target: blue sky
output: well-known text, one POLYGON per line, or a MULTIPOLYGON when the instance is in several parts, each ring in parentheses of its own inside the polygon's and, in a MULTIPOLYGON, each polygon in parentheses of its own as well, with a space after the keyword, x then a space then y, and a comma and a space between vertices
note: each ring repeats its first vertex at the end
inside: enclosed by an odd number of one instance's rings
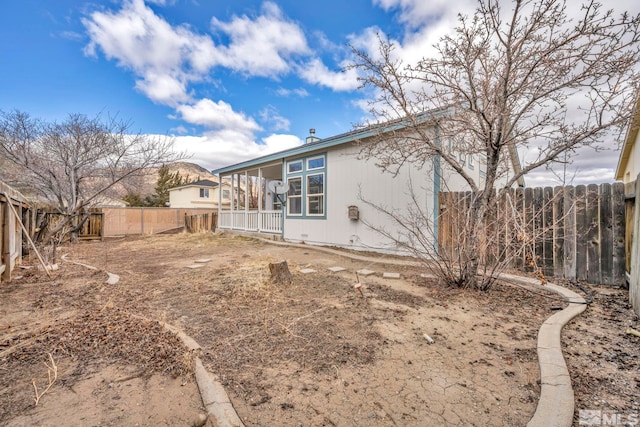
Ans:
MULTIPOLYGON (((48 120, 63 120, 69 113, 112 114, 133 122, 133 132, 175 135, 176 147, 193 155, 190 160, 210 169, 301 144, 311 127, 317 128, 317 136, 326 137, 348 131, 366 116, 367 93, 360 90, 354 72, 341 70, 350 60, 349 44, 373 51, 376 31, 386 33, 398 41, 406 60, 424 55, 443 33, 454 27, 457 12, 472 13, 476 3, 472 0, 327 0, 320 2, 292 1, 206 0, 119 0, 84 2, 80 0, 23 0, 2 2, 0 17, 0 111, 17 109, 48 120)), ((617 160, 616 143, 607 154, 585 153, 575 162, 581 182, 611 181, 617 160)), ((605 1, 604 6, 638 13, 640 6, 634 0, 605 1)), ((529 184, 553 183, 553 178, 542 172, 529 179, 529 184)))

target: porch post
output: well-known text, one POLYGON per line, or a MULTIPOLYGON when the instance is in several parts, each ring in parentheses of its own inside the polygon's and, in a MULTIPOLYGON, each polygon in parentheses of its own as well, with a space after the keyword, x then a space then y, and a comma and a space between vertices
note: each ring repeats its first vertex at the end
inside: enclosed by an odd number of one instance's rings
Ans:
POLYGON ((249 218, 248 220, 249 204, 249 192, 248 171, 246 170, 244 174, 245 176, 245 200, 244 221, 244 226, 245 232, 248 228, 248 226, 249 218))
POLYGON ((222 190, 223 192, 222 185, 222 175, 218 173, 218 207, 217 212, 218 220, 218 224, 219 226, 221 216, 222 198, 222 190))
POLYGON ((230 205, 230 216, 231 214, 230 221, 231 229, 234 229, 234 216, 235 218, 234 211, 234 207, 236 199, 236 191, 234 182, 234 178, 235 174, 231 173, 231 184, 230 205))
POLYGON ((261 216, 262 208, 262 189, 263 185, 262 172, 262 168, 258 168, 258 220, 257 224, 259 233, 262 229, 262 214, 261 216))

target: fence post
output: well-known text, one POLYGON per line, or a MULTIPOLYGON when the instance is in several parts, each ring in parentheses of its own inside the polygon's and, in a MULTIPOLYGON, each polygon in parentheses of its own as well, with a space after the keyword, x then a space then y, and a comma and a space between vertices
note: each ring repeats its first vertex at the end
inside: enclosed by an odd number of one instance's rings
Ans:
POLYGON ((565 188, 564 202, 563 205, 565 215, 564 222, 565 237, 564 242, 564 277, 569 280, 576 280, 576 216, 575 189, 572 185, 565 188))
POLYGON ((553 249, 554 277, 564 277, 564 236, 565 232, 564 209, 564 200, 565 196, 564 192, 564 188, 560 186, 556 186, 554 189, 553 200, 553 225, 554 229, 553 242, 553 249))
POLYGON ((600 184, 600 205, 599 214, 600 218, 599 222, 600 228, 600 251, 601 257, 600 264, 601 280, 603 284, 609 285, 613 285, 613 221, 612 188, 611 184, 600 184))
POLYGON ((11 280, 11 259, 10 236, 10 232, 9 221, 10 217, 9 204, 11 202, 8 198, 5 203, 0 203, 0 209, 2 209, 2 227, 1 225, 2 233, 2 264, 4 264, 4 270, 2 273, 2 280, 9 281, 11 280))
POLYGON ((576 238, 576 250, 575 255, 576 279, 581 280, 587 280, 587 242, 584 238, 588 232, 588 225, 586 211, 587 207, 586 200, 587 197, 585 185, 579 185, 575 187, 575 192, 576 238))
POLYGON ((599 202, 598 185, 590 183, 587 187, 586 214, 587 234, 586 250, 587 248, 587 281, 590 283, 601 283, 601 277, 600 272, 601 264, 600 235, 599 233, 601 224, 598 219, 599 211, 599 202))
POLYGON ((542 266, 544 275, 547 276, 552 277, 554 273, 554 252, 553 237, 554 233, 553 210, 553 189, 550 187, 543 188, 542 213, 542 225, 543 229, 542 234, 543 257, 542 266))
POLYGON ((633 222, 634 238, 632 244, 632 246, 629 291, 629 300, 636 314, 640 315, 640 239, 638 238, 639 234, 637 232, 640 228, 640 210, 638 205, 640 204, 640 185, 638 185, 638 179, 640 179, 640 173, 636 181, 635 198, 635 209, 633 222))

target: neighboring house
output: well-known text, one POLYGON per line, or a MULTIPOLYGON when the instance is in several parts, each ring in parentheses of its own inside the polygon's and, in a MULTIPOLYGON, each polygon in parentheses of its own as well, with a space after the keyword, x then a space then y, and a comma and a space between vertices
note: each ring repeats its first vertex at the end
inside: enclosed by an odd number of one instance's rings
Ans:
POLYGON ((632 119, 626 135, 619 159, 615 174, 615 180, 623 181, 626 187, 636 180, 640 170, 640 149, 638 145, 640 122, 640 97, 638 97, 632 119))
MULTIPOLYGON (((219 209, 219 228, 234 230, 276 234, 288 241, 391 253, 401 252, 394 242, 372 228, 383 229, 395 237, 404 232, 400 226, 381 211, 379 207, 406 212, 409 206, 417 204, 428 216, 434 229, 433 235, 437 236, 438 195, 440 191, 468 190, 467 186, 458 175, 446 171, 437 157, 420 167, 409 164, 402 165, 397 174, 384 173, 373 158, 363 159, 361 153, 362 145, 381 135, 380 127, 371 127, 320 140, 312 132, 304 145, 216 170, 212 172, 230 183, 232 203, 219 209), (279 195, 272 190, 279 190, 273 181, 283 181, 279 195)), ((476 178, 476 182, 482 182, 485 167, 478 157, 470 157, 465 160, 465 169, 476 178)), ((515 160, 509 169, 517 168, 519 163, 515 160)))
MULTIPOLYGON (((219 184, 211 180, 205 179, 181 185, 170 189, 169 192, 169 204, 171 208, 218 208, 219 198, 219 184)), ((222 201, 223 205, 229 205, 230 195, 230 185, 227 183, 223 183, 223 192, 227 197, 223 197, 222 201)))

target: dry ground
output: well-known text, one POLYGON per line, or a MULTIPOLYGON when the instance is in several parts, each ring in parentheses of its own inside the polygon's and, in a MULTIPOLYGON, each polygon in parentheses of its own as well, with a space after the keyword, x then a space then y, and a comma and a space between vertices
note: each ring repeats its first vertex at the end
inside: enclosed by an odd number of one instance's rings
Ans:
MULTIPOLYGON (((24 276, 0 287, 0 424, 13 425, 190 425, 203 410, 191 370, 191 356, 175 337, 161 328, 156 320, 166 321, 184 330, 204 347, 200 355, 206 367, 220 377, 240 417, 248 426, 325 426, 525 425, 536 408, 539 376, 535 348, 537 330, 552 306, 563 305, 555 299, 503 284, 485 293, 447 289, 435 281, 421 278, 419 269, 385 266, 310 250, 277 246, 231 235, 208 235, 157 236, 83 243, 64 249, 69 259, 99 267, 97 272, 64 261, 52 281, 34 267, 17 273, 24 276), (268 283, 268 262, 287 260, 295 278, 291 286, 268 283), (362 279, 363 296, 354 289, 355 271, 364 267, 378 273, 362 279), (35 406, 34 380, 40 396, 55 366, 57 378, 35 406), (117 285, 105 285, 106 271, 121 275, 117 285), (401 272, 401 280, 381 279, 382 271, 401 272), (201 259, 211 259, 198 269, 186 268, 201 259), (326 268, 337 265, 347 270, 332 274, 326 268), (423 334, 431 335, 436 343, 429 345, 423 334), (300 274, 302 268, 313 268, 315 273, 300 274)), ((638 399, 638 339, 624 334, 620 328, 639 327, 620 290, 593 290, 593 305, 565 334, 579 408, 632 410, 638 399)))

